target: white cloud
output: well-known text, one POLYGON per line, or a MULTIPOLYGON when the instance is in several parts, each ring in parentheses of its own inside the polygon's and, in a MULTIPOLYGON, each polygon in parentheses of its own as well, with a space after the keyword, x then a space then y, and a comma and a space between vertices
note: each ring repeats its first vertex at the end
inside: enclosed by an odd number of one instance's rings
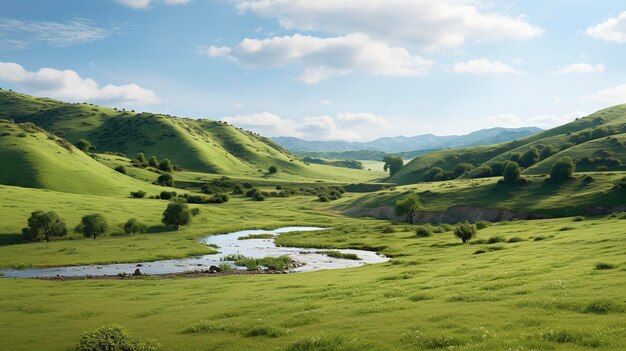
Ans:
POLYGON ((92 22, 86 19, 78 18, 63 23, 59 22, 33 21, 13 19, 11 18, 0 18, 0 49, 24 49, 35 42, 44 43, 55 46, 63 47, 95 41, 105 38, 115 31, 101 28, 94 26, 92 22))
POLYGON ((434 62, 410 54, 406 49, 398 47, 391 47, 380 41, 374 40, 363 34, 352 34, 340 37, 324 38, 296 34, 292 36, 274 37, 266 39, 245 39, 233 48, 211 46, 203 52, 210 57, 225 57, 248 67, 281 67, 293 64, 297 64, 304 67, 304 71, 300 78, 304 83, 313 84, 330 77, 360 72, 384 76, 413 76, 427 74, 434 62))
POLYGON ((623 12, 615 18, 611 18, 605 21, 594 26, 589 27, 586 29, 586 33, 594 38, 612 42, 621 43, 626 43, 626 11, 623 12))
POLYGON ((35 72, 26 71, 20 64, 8 62, 0 62, 0 82, 5 82, 16 85, 31 93, 74 102, 93 102, 116 103, 127 105, 141 105, 158 103, 159 99, 154 92, 143 88, 135 84, 119 85, 106 85, 100 88, 94 79, 80 77, 74 70, 59 70, 51 68, 42 68, 35 72))
POLYGON ((242 11, 250 11, 262 16, 277 18, 284 29, 316 30, 331 33, 342 34, 358 32, 367 34, 373 37, 391 42, 432 48, 437 47, 456 47, 467 44, 484 41, 513 40, 525 40, 542 35, 544 30, 528 23, 523 17, 513 18, 507 15, 483 11, 475 5, 482 3, 475 0, 371 0, 366 1, 360 0, 237 0, 237 8, 242 11))
POLYGON ((540 115, 532 117, 528 117, 524 118, 512 113, 506 113, 493 116, 487 118, 491 126, 510 128, 528 127, 532 126, 544 129, 552 128, 558 126, 568 123, 578 118, 586 116, 586 113, 579 111, 575 111, 568 114, 560 115, 540 115))
POLYGON ((554 73, 559 75, 572 74, 577 74, 602 73, 606 70, 603 64, 596 64, 594 65, 586 63, 572 63, 574 64, 569 64, 558 68, 554 73))
POLYGON ((587 96, 587 98, 597 101, 609 104, 622 104, 626 103, 626 84, 622 84, 611 88, 601 90, 591 95, 587 96))
POLYGON ((223 121, 270 136, 292 136, 312 140, 362 140, 376 136, 382 132, 390 130, 392 125, 383 117, 368 113, 355 113, 349 112, 337 114, 334 118, 326 115, 306 117, 300 120, 286 119, 268 112, 247 115, 231 116, 222 118, 223 121))
POLYGON ((464 62, 458 62, 453 65, 450 69, 452 72, 464 74, 474 74, 478 75, 495 74, 523 74, 524 72, 515 69, 506 64, 499 61, 491 61, 482 57, 481 59, 477 59, 471 60, 464 62))
MULTIPOLYGON (((147 8, 154 2, 157 0, 114 0, 117 2, 125 6, 137 9, 143 9, 147 8)), ((168 5, 175 5, 186 4, 192 0, 162 0, 160 1, 168 5)))

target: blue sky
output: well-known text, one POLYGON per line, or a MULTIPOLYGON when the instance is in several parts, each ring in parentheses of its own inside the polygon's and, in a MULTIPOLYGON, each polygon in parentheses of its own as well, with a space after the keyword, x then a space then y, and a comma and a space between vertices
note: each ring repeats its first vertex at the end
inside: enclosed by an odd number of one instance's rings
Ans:
POLYGON ((310 139, 370 140, 382 136, 465 133, 485 127, 555 126, 591 112, 626 101, 626 3, 612 0, 493 1, 465 0, 59 0, 52 1, 2 0, 0 19, 0 86, 36 95, 198 118, 222 119, 269 136, 290 135, 310 139))

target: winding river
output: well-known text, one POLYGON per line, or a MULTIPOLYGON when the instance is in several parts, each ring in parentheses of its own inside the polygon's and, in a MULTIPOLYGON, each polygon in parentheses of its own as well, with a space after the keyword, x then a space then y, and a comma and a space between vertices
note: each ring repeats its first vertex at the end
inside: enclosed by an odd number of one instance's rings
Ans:
MULTIPOLYGON (((321 252, 329 250, 289 247, 279 247, 274 244, 274 239, 253 239, 239 240, 239 238, 254 234, 268 234, 275 235, 288 232, 325 230, 324 228, 310 227, 286 227, 273 230, 246 230, 226 234, 212 235, 203 238, 199 241, 207 245, 218 245, 220 253, 188 258, 148 262, 60 267, 15 269, 6 269, 0 270, 0 276, 8 278, 25 278, 67 276, 92 276, 115 275, 123 273, 132 274, 138 267, 144 275, 178 273, 202 270, 207 270, 210 266, 233 262, 223 261, 222 258, 231 254, 240 254, 248 257, 259 258, 270 256, 275 257, 289 254, 295 261, 305 264, 291 270, 293 272, 302 272, 329 269, 347 268, 388 261, 389 258, 371 251, 344 249, 332 250, 341 252, 356 254, 361 260, 354 260, 329 257, 321 252)), ((239 269, 245 268, 235 267, 239 269)))

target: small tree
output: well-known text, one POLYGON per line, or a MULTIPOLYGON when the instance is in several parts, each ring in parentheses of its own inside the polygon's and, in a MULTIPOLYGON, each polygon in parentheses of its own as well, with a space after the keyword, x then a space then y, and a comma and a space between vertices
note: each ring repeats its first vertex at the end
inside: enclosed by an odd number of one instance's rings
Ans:
POLYGON ((462 240, 463 243, 467 243, 470 240, 475 237, 477 232, 477 226, 468 222, 464 222, 456 227, 454 231, 454 235, 458 238, 462 240))
POLYGON ((397 201, 395 205, 395 211, 398 216, 402 216, 406 215, 407 222, 412 224, 414 215, 419 209, 421 204, 417 195, 411 195, 397 201))
POLYGON ((88 141, 84 139, 80 139, 76 144, 76 147, 81 150, 85 152, 90 151, 88 150, 94 149, 94 146, 88 141))
POLYGON ((131 218, 124 224, 123 228, 125 233, 127 234, 131 234, 144 233, 147 229, 147 227, 143 224, 139 222, 136 218, 131 218))
POLYGON ((532 147, 526 151, 522 156, 519 162, 520 165, 525 168, 529 167, 536 163, 540 160, 540 156, 538 150, 534 147, 532 147))
POLYGON ((144 153, 140 152, 139 154, 138 152, 137 159, 138 161, 143 164, 147 163, 147 161, 145 157, 144 153))
POLYGON ((123 174, 127 174, 127 172, 124 166, 120 165, 120 166, 115 167, 115 171, 116 171, 123 174))
POLYGON ((161 185, 162 186, 167 186, 172 187, 174 186, 174 182, 173 177, 169 174, 162 174, 164 175, 160 175, 157 179, 157 184, 161 185))
POLYGON ((274 174, 278 172, 278 170, 276 166, 273 165, 268 168, 269 175, 270 174, 274 174))
POLYGON ((388 155, 384 157, 383 162, 385 162, 384 167, 384 171, 388 171, 390 172, 390 176, 393 176, 401 170, 404 164, 404 160, 400 157, 391 155, 388 155))
POLYGON ((518 183, 521 177, 521 171, 519 166, 517 162, 513 161, 509 161, 504 169, 503 175, 503 179, 505 183, 513 184, 518 183))
POLYGON ((560 182, 568 180, 572 175, 575 170, 575 165, 571 157, 566 156, 559 159, 553 166, 551 170, 550 177, 550 181, 560 182))
POLYGON ((186 203, 170 203, 167 207, 163 214, 162 223, 168 226, 174 227, 176 231, 182 226, 189 224, 193 218, 193 214, 186 203))
POLYGON ((86 237, 91 237, 94 239, 108 232, 108 225, 106 219, 100 214, 91 214, 91 215, 82 216, 81 223, 76 227, 75 231, 82 234, 86 237))
POLYGON ((468 172, 469 172, 475 168, 471 163, 459 163, 455 168, 453 173, 455 177, 459 177, 464 174, 468 172))
POLYGON ((67 233, 67 229, 65 223, 54 211, 46 212, 40 210, 31 213, 31 216, 28 218, 27 223, 28 227, 22 229, 22 232, 26 240, 41 240, 50 241, 51 238, 65 236, 67 233))
POLYGON ((157 156, 152 156, 148 162, 149 165, 153 167, 157 168, 159 167, 159 163, 156 157, 157 156))
POLYGON ((173 166, 170 160, 168 159, 164 159, 159 165, 159 169, 166 172, 172 172, 173 170, 173 166))

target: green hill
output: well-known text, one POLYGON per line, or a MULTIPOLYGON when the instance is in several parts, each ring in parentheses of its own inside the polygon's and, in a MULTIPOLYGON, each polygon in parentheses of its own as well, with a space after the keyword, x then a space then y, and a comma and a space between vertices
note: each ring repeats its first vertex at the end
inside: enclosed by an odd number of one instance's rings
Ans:
POLYGON ((20 124, 5 120, 0 120, 0 159, 2 163, 0 170, 0 184, 34 188, 39 188, 74 193, 83 193, 117 196, 121 195, 128 196, 130 191, 142 190, 155 193, 162 188, 143 182, 121 174, 103 165, 76 148, 68 142, 49 133, 31 123, 20 124))
MULTIPOLYGON (((599 111, 593 114, 564 125, 523 138, 502 144, 465 148, 439 150, 418 156, 404 166, 402 170, 388 180, 400 184, 409 184, 429 180, 424 174, 435 166, 443 169, 444 175, 442 180, 449 179, 456 166, 462 163, 469 163, 476 167, 486 165, 494 169, 500 164, 511 159, 516 154, 522 154, 534 147, 541 153, 547 147, 553 152, 545 153, 540 161, 527 167, 525 174, 537 174, 549 172, 551 165, 562 156, 571 156, 578 162, 581 170, 593 171, 598 170, 617 170, 624 169, 623 165, 626 161, 626 149, 623 144, 626 136, 626 105, 620 105, 599 111)), ((462 177, 499 176, 496 172, 489 174, 479 175, 477 171, 460 176, 462 177)))

